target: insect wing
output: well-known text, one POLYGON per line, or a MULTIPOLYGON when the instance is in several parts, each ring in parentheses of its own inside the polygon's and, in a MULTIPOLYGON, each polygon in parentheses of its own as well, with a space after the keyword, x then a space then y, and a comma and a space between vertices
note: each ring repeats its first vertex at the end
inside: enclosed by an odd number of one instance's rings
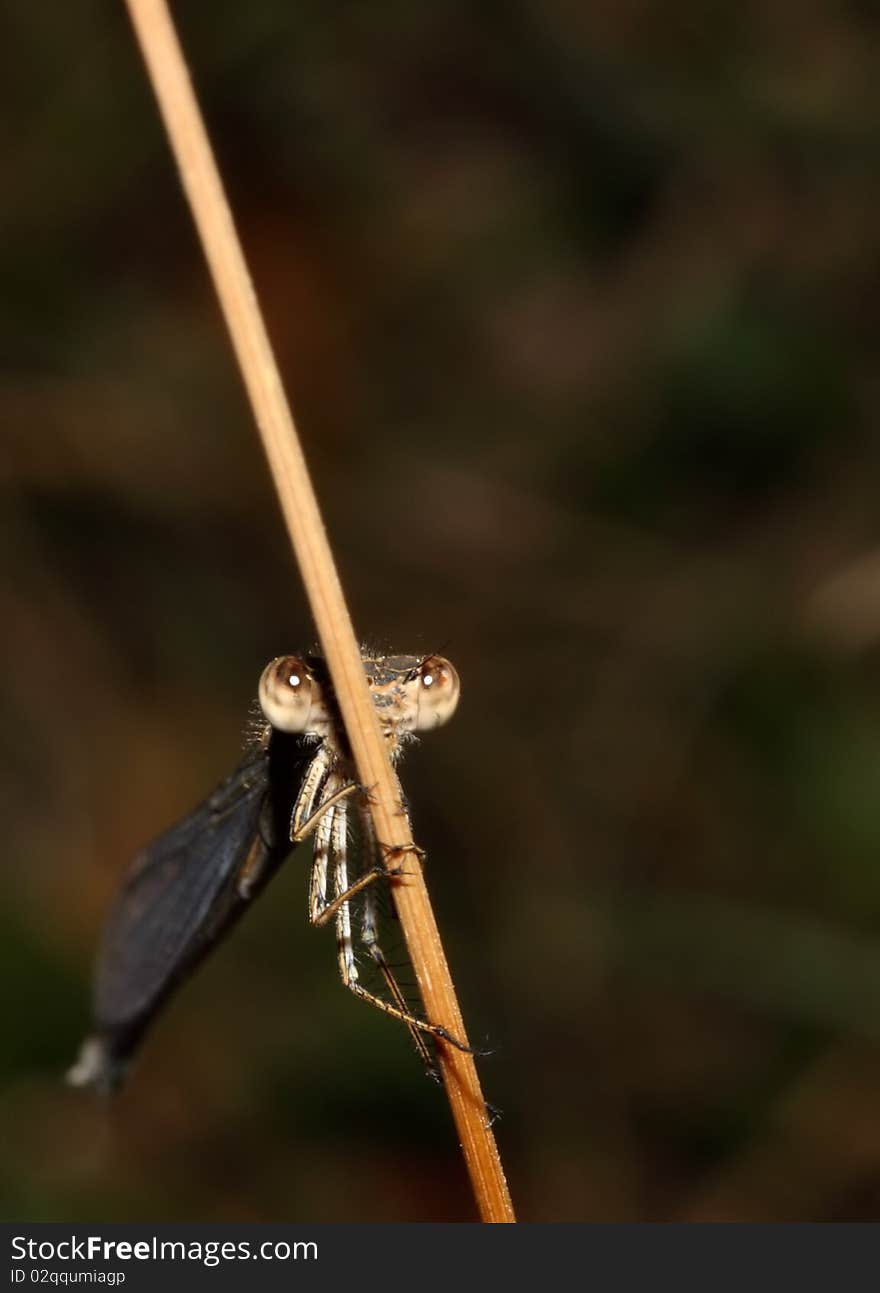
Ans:
POLYGON ((93 1028, 67 1078, 72 1084, 110 1090, 119 1084, 129 1058, 161 1006, 248 907, 293 849, 289 836, 292 808, 314 755, 314 747, 300 737, 268 729, 241 764, 202 805, 148 846, 133 862, 105 926, 95 973, 93 1028))
POLYGON ((236 881, 253 847, 261 847, 258 829, 268 786, 268 763, 265 751, 245 761, 200 807, 145 848, 135 860, 109 915, 102 939, 95 975, 94 1002, 95 1024, 101 1033, 137 1032, 177 983, 209 949, 245 905, 237 892, 236 881))

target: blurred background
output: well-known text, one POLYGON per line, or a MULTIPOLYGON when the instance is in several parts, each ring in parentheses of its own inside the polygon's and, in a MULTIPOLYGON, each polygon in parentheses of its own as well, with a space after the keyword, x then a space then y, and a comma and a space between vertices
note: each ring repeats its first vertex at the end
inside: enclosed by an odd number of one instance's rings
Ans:
MULTIPOLYGON (((347 5, 179 1, 175 11, 311 463, 359 634, 380 648, 449 654, 464 680, 459 714, 408 756, 402 772, 472 1038, 493 1051, 480 1065, 516 1202, 523 1220, 856 1220, 880 1213, 880 544, 877 345, 880 334, 878 10, 858 0, 649 0, 347 5)), ((61 1082, 88 1021, 89 968, 105 907, 130 856, 235 766, 245 717, 266 659, 313 643, 313 630, 223 327, 121 3, 5 5, 0 415, 3 431, 0 572, 3 857, 0 1211, 5 1218, 127 1220, 463 1220, 474 1216, 443 1096, 424 1079, 405 1031, 352 999, 338 984, 332 934, 307 927, 307 857, 296 854, 252 913, 161 1019, 119 1099, 106 1107, 61 1082)))

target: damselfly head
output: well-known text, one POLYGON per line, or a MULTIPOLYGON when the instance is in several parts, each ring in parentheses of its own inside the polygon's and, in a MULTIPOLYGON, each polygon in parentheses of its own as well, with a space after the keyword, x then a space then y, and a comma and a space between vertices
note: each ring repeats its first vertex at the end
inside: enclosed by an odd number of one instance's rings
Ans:
MULTIPOLYGON (((428 730, 443 724, 452 716, 458 703, 460 684, 457 672, 448 660, 439 656, 369 656, 365 654, 363 664, 373 701, 386 734, 392 740, 406 733, 428 730)), ((290 655, 275 658, 264 670, 259 685, 259 704, 268 722, 278 731, 325 736, 329 734, 332 722, 322 685, 310 665, 310 658, 290 655)))

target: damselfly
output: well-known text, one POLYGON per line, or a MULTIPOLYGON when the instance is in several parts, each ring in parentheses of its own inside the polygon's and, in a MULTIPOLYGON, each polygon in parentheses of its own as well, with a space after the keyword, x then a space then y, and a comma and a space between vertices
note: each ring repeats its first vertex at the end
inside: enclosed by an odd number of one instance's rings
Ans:
MULTIPOLYGON (((162 1006, 241 916, 297 844, 313 833, 314 843, 309 896, 309 921, 317 927, 335 920, 339 972, 346 988, 407 1025, 429 1070, 431 1061, 425 1034, 468 1050, 442 1027, 412 1012, 379 943, 376 883, 400 873, 401 848, 375 839, 366 790, 356 784, 325 663, 318 655, 286 656, 273 659, 263 672, 245 757, 235 771, 193 812, 154 841, 134 859, 108 917, 98 954, 93 989, 93 1028, 68 1076, 70 1083, 110 1089, 118 1085, 135 1050, 162 1006), (361 983, 355 952, 356 938, 381 976, 386 996, 361 983), (358 823, 362 855, 358 878, 349 879, 349 820, 354 812, 358 823), (357 894, 360 911, 356 932, 350 905, 357 894)), ((459 677, 450 662, 438 656, 374 656, 363 653, 363 666, 390 757, 395 761, 415 733, 441 725, 453 714, 459 698, 459 677)))

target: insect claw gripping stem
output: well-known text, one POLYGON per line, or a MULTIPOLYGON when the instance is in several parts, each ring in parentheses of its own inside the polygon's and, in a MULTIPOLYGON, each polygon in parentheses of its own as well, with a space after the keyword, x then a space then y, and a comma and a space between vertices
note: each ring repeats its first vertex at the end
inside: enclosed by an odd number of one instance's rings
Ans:
POLYGON ((374 865, 370 870, 371 874, 378 878, 384 878, 390 880, 400 878, 404 873, 402 868, 389 868, 384 861, 374 865))
POLYGON ((387 865, 390 859, 401 856, 407 853, 412 853, 417 857, 420 865, 424 866, 427 856, 426 851, 414 843, 399 845, 388 844, 377 841, 377 846, 382 853, 384 866, 387 874, 393 877, 399 877, 407 874, 402 867, 391 868, 387 865))
POLYGON ((430 1025, 430 1033, 435 1037, 450 1044, 464 1053, 474 1055, 481 1054, 472 1047, 458 1040, 453 1036, 441 1025, 430 1025))

